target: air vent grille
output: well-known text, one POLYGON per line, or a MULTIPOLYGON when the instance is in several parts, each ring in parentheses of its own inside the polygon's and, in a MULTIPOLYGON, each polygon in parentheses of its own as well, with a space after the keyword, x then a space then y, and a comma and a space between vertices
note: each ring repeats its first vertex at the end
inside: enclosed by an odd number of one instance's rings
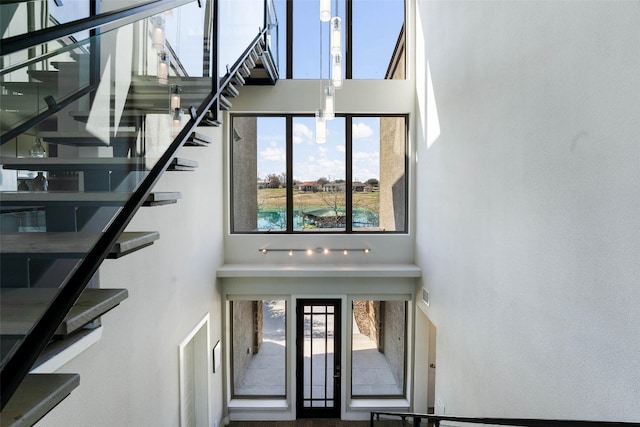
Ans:
POLYGON ((422 296, 423 300, 427 306, 428 304, 429 306, 429 291, 423 288, 422 292, 422 296))

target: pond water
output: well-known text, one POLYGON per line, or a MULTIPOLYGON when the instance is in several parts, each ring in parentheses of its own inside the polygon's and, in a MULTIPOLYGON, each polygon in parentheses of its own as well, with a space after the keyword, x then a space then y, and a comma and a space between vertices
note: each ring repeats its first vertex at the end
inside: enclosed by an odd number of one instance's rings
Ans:
MULTIPOLYGON (((267 211, 260 210, 258 213, 258 231, 280 231, 286 229, 286 211, 267 211)), ((375 228, 379 226, 379 214, 362 208, 353 208, 353 220, 352 224, 353 228, 375 228)), ((294 211, 294 216, 293 220, 294 230, 308 230, 328 228, 337 229, 335 228, 345 229, 344 222, 336 224, 336 221, 327 221, 327 225, 323 226, 317 224, 302 215, 300 211, 294 211)))

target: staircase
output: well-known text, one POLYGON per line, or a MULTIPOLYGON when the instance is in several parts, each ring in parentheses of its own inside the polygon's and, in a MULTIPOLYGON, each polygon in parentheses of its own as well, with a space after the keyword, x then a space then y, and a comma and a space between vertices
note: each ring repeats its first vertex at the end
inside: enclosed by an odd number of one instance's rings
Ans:
MULTIPOLYGON (((195 127, 221 125, 223 112, 232 108, 231 102, 244 84, 275 84, 279 75, 266 43, 268 31, 262 29, 223 78, 215 77, 216 63, 211 46, 216 30, 216 2, 160 0, 113 13, 108 31, 94 21, 84 24, 92 36, 79 42, 69 35, 78 31, 75 23, 57 25, 56 32, 68 27, 73 32, 41 41, 46 29, 34 32, 34 44, 15 48, 16 43, 25 45, 25 35, 4 38, 1 43, 0 82, 1 97, 0 170, 0 336, 2 368, 2 425, 33 425, 80 384, 78 374, 32 373, 100 328, 100 316, 127 301, 127 289, 101 289, 98 268, 105 258, 117 259, 150 246, 161 237, 154 231, 123 231, 139 207, 156 208, 178 202, 181 192, 152 192, 152 188, 164 172, 189 172, 200 166, 197 161, 175 156, 181 146, 206 147, 213 142, 195 127), (203 23, 202 52, 211 54, 211 58, 201 57, 195 66, 176 56, 180 42, 167 38, 157 43, 158 28, 179 16, 190 16, 190 24, 203 23), (122 38, 133 45, 122 54, 122 38)), ((18 4, 1 4, 3 15, 17 18, 18 4)), ((18 25, 9 19, 3 25, 18 25)), ((192 47, 194 40, 182 40, 192 47)))

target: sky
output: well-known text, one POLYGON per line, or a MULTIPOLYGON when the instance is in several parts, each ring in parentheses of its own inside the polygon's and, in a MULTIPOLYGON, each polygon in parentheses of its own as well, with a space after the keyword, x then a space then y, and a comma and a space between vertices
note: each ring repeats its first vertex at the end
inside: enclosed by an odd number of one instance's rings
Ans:
MULTIPOLYGON (((404 19, 404 0, 353 0, 353 78, 368 79, 383 79, 385 74, 404 19)), ((294 118, 293 135, 294 148, 293 157, 293 179, 300 181, 314 181, 322 177, 332 180, 345 178, 345 118, 337 118, 327 122, 327 143, 318 145, 315 141, 315 120, 311 117, 294 118)), ((321 23, 319 19, 319 0, 294 0, 294 68, 293 77, 303 79, 318 79, 321 71, 324 79, 329 79, 329 37, 330 23, 321 23), (320 43, 321 32, 323 44, 322 49, 320 43)), ((353 180, 364 182, 371 178, 379 179, 379 119, 369 117, 353 118, 353 180)), ((270 118, 258 119, 258 177, 263 178, 272 173, 284 173, 286 168, 285 135, 284 118, 270 118)), ((286 58, 284 53, 286 36, 284 28, 280 28, 278 37, 280 48, 280 74, 284 77, 286 58)), ((285 0, 274 0, 279 22, 286 22, 285 0)), ((338 0, 338 14, 345 20, 345 0, 338 0)), ((331 0, 332 16, 335 15, 335 0, 331 0)), ((346 30, 343 24, 343 54, 345 45, 344 38, 346 30)), ((338 89, 336 98, 341 95, 338 89)))
MULTIPOLYGON (((322 177, 332 181, 336 179, 345 179, 345 119, 340 117, 327 122, 327 142, 321 145, 315 142, 315 119, 311 117, 294 117, 293 124, 293 178, 298 181, 315 181, 322 177)), ((379 119, 374 117, 355 117, 352 124, 353 146, 353 180, 363 182, 372 178, 379 179, 380 144, 379 139, 379 119)), ((281 117, 260 117, 258 121, 258 176, 263 179, 270 174, 280 174, 286 171, 285 119, 281 117)))

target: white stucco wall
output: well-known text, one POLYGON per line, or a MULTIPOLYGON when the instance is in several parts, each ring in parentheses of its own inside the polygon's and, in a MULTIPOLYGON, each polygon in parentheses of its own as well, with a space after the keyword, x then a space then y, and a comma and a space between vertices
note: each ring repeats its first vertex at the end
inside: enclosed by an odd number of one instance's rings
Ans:
MULTIPOLYGON (((420 83, 418 105, 422 119, 418 133, 417 204, 417 261, 423 270, 422 285, 430 291, 431 303, 425 312, 437 328, 436 412, 456 415, 625 420, 640 420, 640 219, 640 1, 425 1, 418 4, 418 33, 426 35, 426 43, 419 42, 417 64, 427 60, 433 84, 420 83)), ((427 82, 427 68, 418 66, 418 81, 427 82)))
MULTIPOLYGON (((202 128, 199 132, 210 134, 215 142, 206 148, 186 147, 178 154, 182 157, 199 160, 199 167, 193 172, 166 172, 153 191, 181 191, 182 197, 177 204, 141 209, 128 227, 130 231, 159 230, 161 238, 154 245, 120 259, 105 261, 100 271, 101 287, 120 287, 129 289, 129 298, 103 317, 103 335, 99 342, 63 367, 58 372, 80 373, 80 386, 66 399, 40 422, 38 426, 106 426, 177 426, 180 420, 178 346, 207 313, 211 313, 211 347, 221 338, 221 315, 219 284, 216 278, 216 269, 222 262, 222 219, 220 182, 222 182, 222 142, 220 128, 202 128)), ((211 374, 211 424, 222 419, 222 372, 211 374)))

